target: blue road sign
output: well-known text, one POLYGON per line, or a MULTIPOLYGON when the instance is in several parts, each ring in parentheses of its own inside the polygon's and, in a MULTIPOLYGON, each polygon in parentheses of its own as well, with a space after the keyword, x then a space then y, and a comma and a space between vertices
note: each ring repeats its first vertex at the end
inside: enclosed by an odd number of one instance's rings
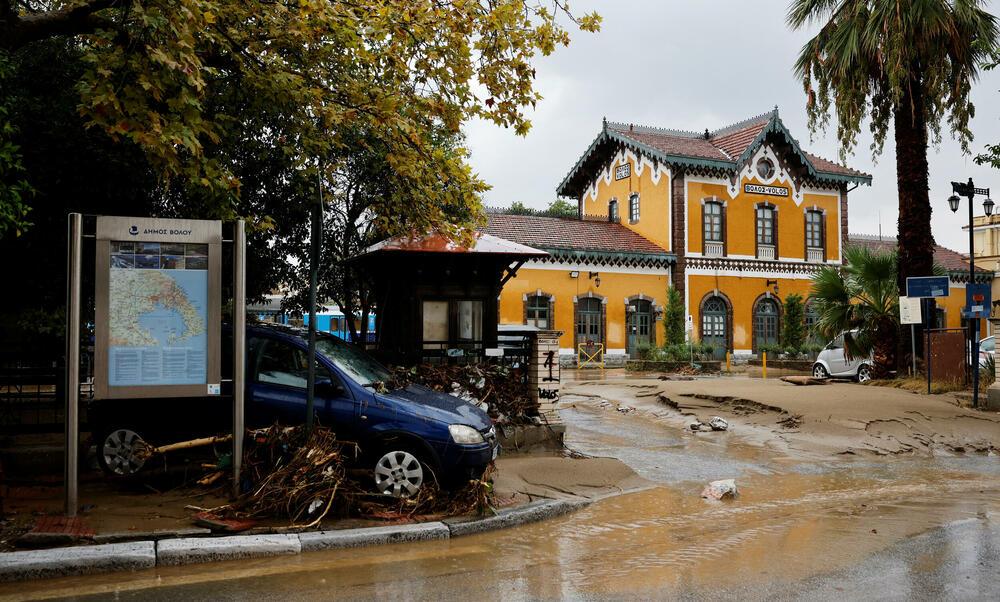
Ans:
POLYGON ((906 280, 907 297, 928 298, 945 297, 949 297, 949 278, 946 276, 930 276, 928 277, 908 277, 906 280))
POLYGON ((965 317, 984 318, 989 318, 991 311, 991 285, 984 283, 966 284, 966 290, 967 302, 964 313, 965 317))

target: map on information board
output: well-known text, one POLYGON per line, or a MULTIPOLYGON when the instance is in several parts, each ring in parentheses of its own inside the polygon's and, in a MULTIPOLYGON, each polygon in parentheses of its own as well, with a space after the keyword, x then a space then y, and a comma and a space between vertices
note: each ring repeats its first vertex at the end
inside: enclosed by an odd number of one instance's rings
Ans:
POLYGON ((207 335, 208 261, 206 244, 112 241, 110 261, 108 385, 114 386, 203 384, 207 382, 207 335))

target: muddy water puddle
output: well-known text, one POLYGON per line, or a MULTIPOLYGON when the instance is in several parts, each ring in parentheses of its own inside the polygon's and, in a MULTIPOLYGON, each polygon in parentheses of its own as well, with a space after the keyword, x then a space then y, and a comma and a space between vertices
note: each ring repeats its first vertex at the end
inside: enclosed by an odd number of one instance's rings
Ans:
MULTIPOLYGON (((107 596, 131 599, 243 599, 249 591, 262 598, 428 598, 573 599, 611 596, 647 598, 670 596, 714 597, 725 591, 752 597, 763 591, 781 592, 812 579, 823 578, 820 600, 836 596, 841 584, 830 574, 878 564, 870 559, 935 528, 965 520, 994 529, 1000 521, 1000 459, 984 456, 799 459, 743 443, 735 432, 692 435, 664 423, 654 414, 620 411, 581 404, 561 410, 567 425, 567 446, 585 454, 618 457, 656 486, 646 490, 604 499, 570 515, 517 528, 451 540, 305 554, 301 556, 160 569, 120 575, 54 580, 25 587, 0 586, 0 598, 107 596), (704 501, 699 494, 706 481, 734 477, 741 492, 735 501, 704 501)), ((901 576, 930 573, 943 563, 938 555, 903 553, 901 576)), ((965 536, 945 537, 942 549, 962 549, 965 536)))

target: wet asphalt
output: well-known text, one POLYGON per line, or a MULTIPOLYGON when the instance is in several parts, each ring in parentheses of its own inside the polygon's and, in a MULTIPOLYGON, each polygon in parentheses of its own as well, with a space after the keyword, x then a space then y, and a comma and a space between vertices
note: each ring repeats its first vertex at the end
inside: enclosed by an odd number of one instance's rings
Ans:
POLYGON ((626 414, 582 402, 563 410, 569 447, 586 455, 617 457, 655 485, 651 489, 602 500, 570 516, 509 530, 452 540, 308 554, 294 557, 164 568, 132 574, 84 577, 25 585, 18 598, 184 600, 303 599, 395 599, 410 600, 496 599, 869 600, 1000 600, 1000 459, 988 456, 946 456, 931 458, 850 458, 820 461, 794 460, 743 444, 734 432, 696 436, 671 427, 648 415, 626 414), (706 481, 735 477, 742 495, 731 503, 710 503, 698 496, 706 481))

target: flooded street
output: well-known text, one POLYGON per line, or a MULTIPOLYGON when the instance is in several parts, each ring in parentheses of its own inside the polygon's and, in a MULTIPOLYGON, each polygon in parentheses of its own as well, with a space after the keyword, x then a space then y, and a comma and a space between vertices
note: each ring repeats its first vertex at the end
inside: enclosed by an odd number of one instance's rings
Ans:
POLYGON ((737 432, 692 434, 665 423, 654 412, 619 412, 595 399, 566 397, 561 412, 567 424, 567 446, 581 454, 618 457, 651 483, 647 489, 604 499, 568 516, 519 528, 450 540, 308 554, 282 558, 156 569, 142 572, 62 579, 0 587, 0 599, 44 598, 197 599, 243 599, 251 593, 261 598, 505 599, 676 598, 915 599, 995 599, 1000 589, 1000 463, 995 456, 969 455, 803 458, 744 443, 737 432), (707 481, 735 477, 741 495, 732 502, 710 502, 698 496, 707 481))

